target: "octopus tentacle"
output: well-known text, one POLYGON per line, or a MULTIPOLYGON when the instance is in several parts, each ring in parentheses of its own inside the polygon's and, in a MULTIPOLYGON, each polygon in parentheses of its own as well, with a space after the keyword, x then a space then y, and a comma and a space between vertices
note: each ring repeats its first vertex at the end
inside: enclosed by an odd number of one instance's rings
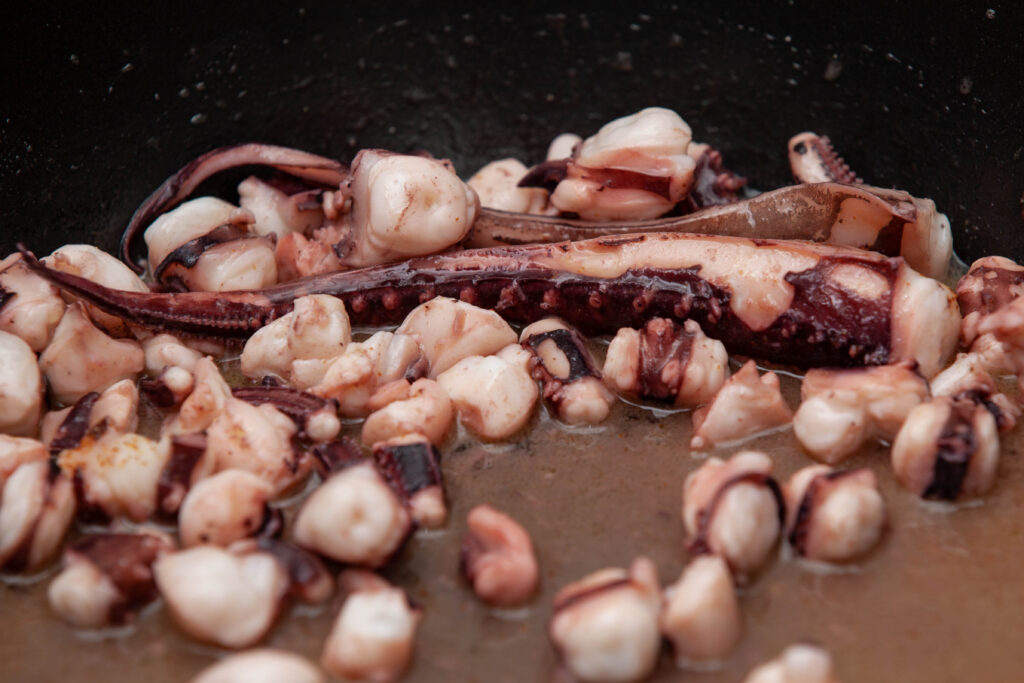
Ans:
POLYGON ((330 186, 339 186, 347 174, 347 167, 340 162, 299 150, 260 143, 246 143, 214 149, 192 160, 158 187, 135 212, 123 234, 120 245, 120 254, 123 261, 139 273, 143 273, 144 267, 133 259, 131 252, 138 233, 160 215, 178 204, 187 197, 205 180, 222 171, 245 165, 256 165, 269 166, 315 183, 330 186))
POLYGON ((918 359, 925 374, 935 374, 953 351, 960 320, 952 293, 939 283, 916 274, 901 261, 862 251, 808 243, 656 233, 601 238, 578 242, 463 251, 305 279, 253 292, 152 294, 114 291, 41 265, 25 251, 26 264, 53 283, 111 313, 144 326, 237 342, 291 309, 295 298, 311 294, 327 294, 343 299, 353 325, 377 326, 394 324, 423 302, 424 295, 458 298, 494 310, 509 322, 529 323, 555 314, 587 334, 613 333, 623 326, 640 327, 652 317, 697 321, 709 336, 720 339, 731 352, 802 366, 852 366, 918 359))
POLYGON ((791 138, 788 144, 791 169, 795 180, 799 183, 817 183, 826 181, 847 184, 864 184, 863 180, 858 177, 835 151, 828 136, 820 136, 811 132, 803 132, 791 138))

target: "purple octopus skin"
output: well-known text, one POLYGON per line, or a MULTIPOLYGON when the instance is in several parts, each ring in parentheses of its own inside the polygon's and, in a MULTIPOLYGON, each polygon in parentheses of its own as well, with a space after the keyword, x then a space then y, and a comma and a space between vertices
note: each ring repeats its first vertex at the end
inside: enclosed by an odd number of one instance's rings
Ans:
POLYGON ((305 279, 250 292, 141 293, 111 290, 76 276, 51 270, 23 250, 28 266, 61 288, 135 324, 153 329, 238 343, 292 308, 296 298, 311 294, 329 294, 343 299, 353 325, 378 326, 399 323, 414 307, 437 296, 447 296, 495 311, 511 323, 526 323, 557 315, 586 334, 610 334, 625 326, 640 328, 652 317, 697 321, 709 337, 720 339, 730 352, 798 366, 858 366, 917 360, 928 377, 938 371, 952 353, 961 322, 952 293, 941 284, 917 274, 901 261, 858 250, 803 242, 653 233, 600 238, 578 242, 462 251, 305 279))
POLYGON ((256 406, 268 403, 289 417, 300 430, 304 429, 310 415, 325 409, 337 413, 337 401, 333 399, 327 399, 302 391, 284 386, 267 384, 260 386, 254 386, 236 387, 231 390, 234 397, 256 406))
POLYGON ((148 197, 133 215, 121 238, 120 251, 122 260, 137 272, 142 273, 145 268, 132 258, 132 248, 140 232, 159 216, 183 201, 205 180, 222 171, 245 165, 269 166, 319 185, 337 187, 347 175, 348 168, 338 161, 294 149, 258 143, 245 143, 212 150, 194 159, 169 178, 148 197))

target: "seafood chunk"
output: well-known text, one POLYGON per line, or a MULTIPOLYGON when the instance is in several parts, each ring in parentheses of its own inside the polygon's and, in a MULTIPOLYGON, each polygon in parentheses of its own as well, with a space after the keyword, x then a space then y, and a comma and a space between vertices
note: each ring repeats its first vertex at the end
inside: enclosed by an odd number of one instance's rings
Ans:
POLYGON ((918 406, 911 411, 893 443, 891 457, 897 479, 906 487, 921 497, 929 499, 954 500, 962 496, 975 496, 985 493, 994 484, 999 457, 999 440, 995 418, 985 406, 969 399, 940 396, 918 406))
POLYGON ((839 683, 834 671, 831 655, 823 648, 814 644, 800 643, 786 648, 777 658, 755 668, 748 674, 742 683, 839 683))
POLYGON ((238 185, 239 203, 241 208, 249 212, 254 218, 252 226, 253 232, 260 236, 274 235, 279 240, 289 234, 295 232, 307 234, 320 227, 325 219, 318 199, 319 191, 303 191, 293 194, 288 194, 280 189, 251 175, 238 185))
POLYGON ((987 335, 991 335, 993 342, 1001 346, 1003 365, 1018 376, 1018 386, 1024 388, 1024 297, 1019 297, 982 322, 979 326, 979 331, 982 335, 972 348, 976 348, 978 343, 987 335))
POLYGON ((422 617, 422 610, 411 605, 403 589, 389 585, 384 579, 366 571, 348 570, 339 575, 339 584, 349 592, 324 645, 321 664, 331 674, 347 680, 363 680, 385 682, 397 680, 408 666, 413 654, 416 629, 422 617))
POLYGON ((151 567, 158 557, 175 549, 172 541, 163 534, 144 532, 140 533, 108 533, 90 536, 65 550, 63 571, 50 583, 48 596, 51 608, 72 625, 81 628, 97 628, 112 624, 120 624, 132 618, 137 610, 156 599, 158 595, 151 567))
POLYGON ((629 570, 611 568, 598 571, 566 586, 555 597, 553 615, 548 624, 549 637, 562 660, 573 676, 582 681, 607 682, 641 681, 655 669, 661 644, 658 620, 661 599, 656 567, 648 558, 640 557, 633 561, 629 570))
POLYGON ((676 407, 697 407, 710 401, 722 387, 729 375, 728 356, 723 343, 708 338, 694 320, 687 320, 682 326, 666 318, 653 318, 639 331, 629 328, 620 329, 608 347, 604 369, 605 381, 620 393, 645 399, 671 401, 676 407))
POLYGON ((476 595, 482 600, 495 606, 513 606, 527 601, 536 591, 539 581, 539 571, 531 540, 525 529, 512 518, 488 505, 477 505, 468 513, 467 520, 468 531, 463 540, 461 554, 461 566, 463 574, 471 584, 476 595))
POLYGON ((76 447, 81 443, 81 439, 91 430, 112 431, 122 433, 133 432, 137 429, 139 393, 135 383, 130 380, 123 380, 109 387, 100 394, 93 392, 87 394, 77 401, 74 406, 62 410, 49 412, 45 415, 41 426, 42 438, 54 452, 76 447))
POLYGON ((45 375, 55 399, 64 404, 72 404, 90 391, 102 391, 117 382, 126 379, 134 380, 144 367, 144 354, 141 347, 137 342, 127 339, 113 339, 95 326, 86 313, 81 303, 76 302, 68 307, 49 344, 39 358, 39 366, 45 375))
POLYGON ((452 400, 461 421, 481 438, 489 440, 507 439, 524 427, 531 416, 539 396, 539 391, 527 368, 531 355, 514 343, 499 355, 483 357, 475 356, 464 358, 436 378, 438 382, 452 400))
POLYGON ((263 648, 250 650, 226 657, 203 670, 191 683, 324 683, 324 678, 318 668, 303 657, 287 651, 263 648))
POLYGON ((520 336, 520 344, 533 355, 531 375, 541 382, 544 397, 554 408, 559 418, 569 424, 597 424, 606 418, 615 399, 602 382, 601 372, 597 369, 585 340, 579 332, 558 318, 547 318, 524 328, 520 336))
POLYGON ((0 331, 0 432, 17 436, 32 436, 37 433, 42 412, 44 387, 41 372, 34 353, 29 345, 19 337, 11 333, 0 331))
POLYGON ((1008 397, 997 389, 993 379, 985 367, 986 363, 980 354, 972 353, 958 354, 955 363, 931 380, 931 391, 934 396, 950 396, 956 398, 968 398, 985 406, 993 415, 1000 433, 1004 434, 1012 430, 1021 414, 1021 409, 1008 397))
POLYGON ((441 469, 439 464, 440 454, 432 444, 419 434, 408 434, 373 444, 373 455, 378 471, 408 507, 413 522, 420 526, 430 529, 443 527, 447 519, 447 514, 441 469))
POLYGON ((893 439, 912 408, 929 398, 929 385, 910 363, 859 369, 812 369, 805 374, 801 387, 802 402, 793 419, 794 434, 808 453, 821 462, 835 464, 857 451, 865 441, 871 438, 893 439))
POLYGON ((203 544, 210 544, 224 547, 260 531, 270 513, 267 503, 273 493, 272 487, 260 477, 244 470, 228 469, 200 481, 190 489, 180 507, 178 519, 182 544, 187 547, 203 544))
POLYGON ((371 463, 364 461, 344 468, 331 475, 305 502, 297 514, 292 536, 300 546, 336 561, 375 568, 383 565, 391 558, 411 531, 412 521, 405 507, 371 463))
POLYGON ((429 363, 429 377, 433 379, 456 364, 459 360, 472 356, 486 356, 516 342, 516 333, 496 312, 446 297, 437 297, 412 310, 396 331, 411 336, 418 341, 429 363))
POLYGON ((58 290, 51 283, 31 272, 23 262, 20 254, 13 254, 0 261, 0 331, 15 334, 27 343, 34 352, 41 352, 49 342, 64 312, 66 305, 58 290))
POLYGON ((0 567, 8 570, 32 572, 40 569, 50 562, 58 552, 60 545, 70 526, 76 507, 74 488, 70 478, 60 475, 52 478, 49 463, 45 461, 33 461, 22 464, 6 479, 0 499, 0 567))
POLYGON ((667 587, 659 621, 661 631, 672 644, 678 665, 682 667, 698 663, 724 659, 736 647, 742 634, 743 619, 729 567, 723 559, 715 556, 702 556, 694 559, 684 570, 677 582, 667 587))
POLYGON ((785 509, 779 487, 771 475, 772 461, 766 454, 756 451, 742 451, 727 460, 713 457, 686 478, 683 488, 682 518, 689 538, 689 549, 696 554, 720 555, 734 572, 742 575, 754 572, 767 561, 778 540, 782 527, 785 509))
POLYGON ((388 402, 367 417, 362 429, 362 441, 368 445, 409 434, 421 434, 434 444, 441 443, 448 431, 454 417, 451 399, 438 382, 422 377, 411 384, 404 378, 384 386, 370 398, 369 407, 373 407, 383 398, 382 393, 387 392, 388 402))
POLYGON ((263 638, 273 624, 289 588, 289 578, 284 567, 269 553, 249 550, 235 552, 214 546, 202 545, 188 549, 162 555, 153 565, 156 583, 176 625, 192 638, 235 649, 249 647, 263 638))
POLYGON ((35 439, 11 436, 4 434, 0 434, 0 493, 2 491, 7 479, 23 464, 33 462, 43 462, 49 460, 49 453, 43 443, 35 439))
MULTIPOLYGON (((142 293, 148 293, 149 289, 132 270, 112 256, 91 245, 79 244, 71 244, 59 248, 42 261, 49 266, 58 271, 78 276, 112 289, 142 293)), ((114 337, 130 336, 127 320, 104 312, 95 306, 86 304, 85 308, 90 318, 106 333, 114 337)))
POLYGON ((783 489, 787 512, 787 534, 791 545, 797 553, 809 559, 827 562, 845 562, 862 556, 879 542, 886 522, 886 510, 874 472, 865 468, 853 470, 835 470, 823 465, 813 465, 801 469, 792 476, 783 489))
POLYGON ((784 425, 793 419, 793 414, 781 395, 778 376, 771 371, 759 376, 754 361, 748 361, 739 371, 725 382, 708 405, 693 412, 694 434, 689 447, 694 450, 705 450, 719 443, 747 438, 760 432, 784 425))
POLYGON ((529 171, 522 162, 512 158, 508 158, 489 163, 476 172, 466 183, 477 192, 481 206, 508 212, 536 214, 543 213, 548 203, 547 193, 543 189, 519 187, 518 183, 529 171))

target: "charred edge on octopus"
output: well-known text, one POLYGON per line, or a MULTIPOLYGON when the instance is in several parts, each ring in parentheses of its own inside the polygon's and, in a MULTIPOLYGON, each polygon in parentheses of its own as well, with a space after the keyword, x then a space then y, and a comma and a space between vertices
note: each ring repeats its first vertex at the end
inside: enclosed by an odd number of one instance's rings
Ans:
MULTIPOLYGON (((700 265, 676 269, 637 266, 614 278, 580 275, 539 261, 579 248, 612 249, 640 241, 685 239, 677 235, 634 235, 617 238, 598 238, 590 242, 476 250, 409 260, 405 262, 315 277, 258 291, 221 293, 146 294, 111 290, 78 277, 50 270, 21 247, 28 266, 60 287, 106 310, 143 326, 229 342, 241 342, 259 328, 291 310, 295 299, 308 294, 329 294, 343 299, 353 325, 380 326, 397 323, 422 301, 424 287, 436 296, 448 296, 494 310, 511 323, 529 323, 555 314, 587 334, 613 333, 625 326, 640 328, 651 317, 697 321, 709 336, 721 340, 731 352, 804 367, 874 365, 888 363, 891 345, 892 293, 901 264, 897 259, 876 260, 845 253, 821 256, 813 267, 783 277, 795 289, 791 304, 766 330, 752 331, 729 307, 732 293, 699 277, 700 265), (846 264, 874 271, 890 286, 878 300, 865 299, 837 285, 828 276, 832 270, 846 264)), ((772 248, 772 241, 751 240, 758 247, 772 248)))
POLYGON ((440 455, 436 448, 428 442, 424 442, 395 445, 382 445, 374 449, 373 456, 379 471, 401 500, 408 501, 412 495, 421 490, 434 485, 443 486, 441 471, 439 465, 440 455))
POLYGON ((189 290, 180 277, 167 271, 177 266, 186 269, 190 269, 196 265, 202 255, 209 249, 222 243, 244 239, 258 238, 252 234, 232 223, 225 223, 203 235, 188 241, 175 249, 158 265, 154 268, 153 277, 155 281, 165 286, 168 290, 183 292, 189 290))
POLYGON ((300 431, 304 429, 310 415, 326 408, 336 411, 338 402, 334 399, 327 399, 282 385, 266 383, 267 377, 263 385, 259 386, 236 387, 231 390, 234 397, 256 406, 263 404, 270 404, 293 420, 300 431))
POLYGON ((358 443, 351 438, 343 436, 334 441, 316 445, 312 450, 315 464, 320 475, 325 479, 332 473, 366 460, 358 443))
POLYGON ((54 434, 49 448, 52 459, 59 455, 61 451, 70 449, 77 448, 89 430, 89 421, 94 405, 100 397, 99 393, 94 391, 86 394, 79 399, 73 406, 54 434))
POLYGON ((759 486, 765 486, 772 494, 776 502, 780 528, 785 528, 785 503, 780 487, 773 477, 763 472, 747 472, 733 477, 722 483, 716 491, 707 507, 699 511, 697 516, 696 533, 688 545, 688 549, 691 554, 698 555, 708 554, 712 553, 708 537, 717 507, 731 487, 742 484, 751 484, 759 486))
POLYGON ((957 285, 957 301, 964 315, 974 311, 980 311, 986 314, 994 312, 1015 300, 1013 289, 1024 284, 1024 269, 1018 270, 987 266, 979 266, 970 270, 961 281, 962 285, 965 281, 976 279, 982 281, 982 285, 976 292, 957 285))
MULTIPOLYGON (((809 135, 800 137, 793 145, 791 150, 805 158, 810 154, 813 162, 825 176, 830 178, 835 182, 846 184, 863 184, 863 180, 859 178, 836 152, 828 136, 809 135)), ((794 167, 794 178, 797 182, 804 183, 810 181, 798 173, 794 167)))
POLYGON ((157 484, 157 502, 156 513, 158 517, 172 521, 176 519, 178 508, 185 494, 189 488, 194 469, 206 450, 206 438, 204 434, 172 436, 170 446, 171 450, 168 460, 160 474, 157 484))
POLYGON ((152 570, 152 564, 167 547, 166 541, 148 534, 107 533, 88 537, 70 547, 68 551, 81 555, 97 567, 117 588, 121 598, 110 607, 110 621, 114 624, 124 623, 134 611, 159 597, 152 570))
POLYGON ((567 177, 569 158, 544 162, 531 168, 523 178, 518 182, 517 187, 524 188, 543 188, 549 193, 553 192, 558 183, 567 177))
POLYGON ((640 365, 637 381, 637 392, 641 397, 672 401, 679 392, 691 354, 695 336, 673 321, 662 319, 656 319, 648 322, 640 332, 640 347, 639 351, 640 365), (681 371, 672 375, 676 379, 672 387, 664 381, 664 369, 671 362, 677 362, 681 371))
POLYGON ((574 330, 562 328, 532 335, 522 343, 527 346, 536 354, 540 354, 538 350, 544 341, 551 340, 564 355, 568 361, 570 367, 568 377, 554 377, 543 363, 537 363, 533 369, 534 378, 545 382, 545 397, 547 398, 547 383, 552 378, 564 383, 569 383, 588 376, 599 376, 586 349, 585 342, 574 330))
POLYGON ((298 150, 257 143, 245 143, 215 149, 192 160, 158 187, 134 213, 122 236, 119 249, 122 260, 140 275, 145 268, 132 257, 133 246, 140 232, 158 217, 188 197, 202 181, 222 171, 241 166, 250 165, 269 166, 320 185, 337 187, 344 179, 348 169, 345 165, 337 161, 298 150))
POLYGON ((974 431, 972 415, 976 404, 972 401, 952 403, 949 416, 936 442, 937 448, 932 481, 922 495, 926 499, 955 500, 960 493, 973 455, 978 446, 974 431))
POLYGON ((855 474, 859 470, 843 470, 824 473, 813 477, 807 486, 796 512, 792 529, 787 540, 799 555, 806 555, 806 542, 810 529, 813 513, 817 503, 816 499, 820 491, 822 484, 840 479, 851 474, 855 474))
POLYGON ((737 193, 746 185, 747 179, 724 167, 721 152, 712 148, 702 153, 697 159, 694 174, 694 186, 678 206, 685 214, 706 207, 733 203, 738 201, 737 193))

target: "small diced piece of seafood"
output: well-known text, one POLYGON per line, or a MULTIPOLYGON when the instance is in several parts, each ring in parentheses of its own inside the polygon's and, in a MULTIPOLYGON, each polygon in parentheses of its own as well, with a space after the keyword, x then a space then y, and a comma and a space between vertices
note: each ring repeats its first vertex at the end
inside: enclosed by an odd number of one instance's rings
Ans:
POLYGON ((802 643, 787 647, 777 658, 755 668, 748 674, 742 683, 839 683, 833 668, 831 655, 824 648, 812 644, 802 643))
POLYGON ((726 562, 719 557, 707 555, 694 559, 684 570, 678 581, 665 589, 665 598, 660 617, 660 630, 673 645, 677 663, 682 667, 723 659, 736 647, 742 634, 743 620, 732 577, 726 562))
POLYGON ((107 533, 89 536, 65 550, 63 571, 50 583, 48 597, 52 609, 68 622, 79 628, 94 628, 123 623, 131 619, 136 611, 159 597, 151 567, 158 557, 175 549, 172 540, 163 534, 145 531, 141 533, 107 533))
POLYGON ((487 356, 515 343, 517 338, 511 327, 494 311, 477 307, 465 302, 445 297, 436 297, 412 310, 396 331, 413 337, 418 341, 429 363, 429 378, 436 378, 464 358, 475 356, 487 356))
POLYGON ((190 683, 324 683, 324 677, 316 666, 301 656, 286 651, 267 648, 260 648, 227 656, 205 669, 192 679, 190 683))
POLYGON ((767 561, 780 535, 784 506, 778 486, 771 476, 772 461, 766 454, 756 451, 742 451, 725 461, 713 456, 684 481, 682 514, 691 551, 699 554, 708 553, 721 556, 735 573, 746 574, 756 571, 767 561))
POLYGON ((986 369, 984 360, 976 353, 960 353, 953 364, 930 381, 932 395, 969 399, 985 406, 993 415, 1000 433, 1004 434, 1012 430, 1021 414, 1021 409, 1007 396, 998 390, 992 377, 986 369))
POLYGON ((466 183, 476 191, 482 207, 511 212, 535 214, 543 213, 548 203, 547 194, 543 189, 535 188, 518 187, 518 182, 527 174, 528 168, 517 159, 509 158, 489 163, 476 172, 466 183))
POLYGON ((362 442, 368 445, 412 433, 421 434, 434 444, 441 444, 454 419, 452 402, 443 388, 436 381, 421 377, 411 384, 406 380, 397 380, 383 387, 371 396, 368 406, 376 410, 367 417, 362 429, 362 442))
POLYGON ((570 424, 595 424, 604 421, 616 399, 603 384, 601 373, 598 369, 584 339, 579 332, 559 318, 546 318, 524 328, 520 336, 520 344, 532 354, 531 375, 541 382, 544 397, 555 410, 560 420, 570 424))
POLYGON ((347 680, 364 680, 384 683, 397 680, 408 667, 413 655, 416 631, 423 614, 419 608, 412 606, 404 590, 391 585, 376 575, 363 570, 348 570, 339 575, 339 584, 348 594, 324 645, 320 663, 331 674, 347 680))
POLYGON ((238 185, 239 203, 241 208, 252 214, 254 221, 252 227, 254 233, 261 236, 273 235, 279 240, 286 235, 295 232, 307 234, 320 227, 324 219, 323 211, 318 202, 314 201, 317 190, 303 191, 290 195, 278 188, 253 176, 249 176, 238 185))
POLYGON ((247 549, 238 552, 213 546, 204 545, 163 555, 153 565, 156 583, 175 623, 190 637, 224 647, 238 649, 248 647, 262 639, 269 630, 289 589, 289 577, 284 567, 269 553, 247 549))
POLYGON ((697 407, 710 401, 722 387, 729 376, 728 356, 723 344, 704 335, 699 325, 694 320, 687 320, 682 326, 666 318, 655 318, 648 321, 642 331, 622 327, 609 345, 604 366, 605 381, 614 389, 623 394, 649 400, 668 401, 678 407, 697 407))
POLYGON ((982 495, 994 485, 999 456, 1000 445, 995 418, 985 406, 969 399, 958 399, 942 396, 919 405, 912 410, 893 443, 891 457, 897 479, 907 488, 925 499, 954 500, 962 496, 982 495))
POLYGON ((409 512, 369 460, 345 467, 334 473, 307 499, 299 511, 294 526, 293 537, 300 546, 336 561, 375 568, 383 565, 390 559, 411 531, 412 523, 409 512))
POLYGON ((178 518, 181 541, 185 548, 202 544, 210 544, 226 547, 234 542, 257 533, 263 525, 269 513, 267 503, 273 492, 272 486, 259 477, 244 470, 228 469, 200 481, 190 489, 181 505, 178 518))
POLYGON ((50 457, 46 447, 41 441, 29 438, 11 436, 4 434, 0 434, 0 491, 2 491, 7 479, 22 465, 26 463, 47 461, 50 457))
POLYGON ((87 432, 101 427, 105 432, 112 431, 123 433, 135 431, 138 423, 138 413, 139 393, 135 383, 130 380, 122 380, 109 387, 100 394, 91 391, 80 399, 71 407, 62 410, 49 412, 43 418, 41 429, 41 438, 55 453, 65 449, 77 447, 87 432))
POLYGON ((704 450, 721 443, 743 439, 767 430, 787 424, 793 419, 793 413, 782 398, 778 376, 771 371, 759 376, 754 361, 748 361, 740 370, 726 381, 715 395, 710 404, 693 412, 694 434, 690 446, 692 450, 704 450))
POLYGON ((911 410, 929 397, 929 385, 911 364, 903 364, 851 369, 812 369, 805 374, 801 388, 802 402, 793 419, 794 434, 808 453, 821 462, 835 464, 857 451, 868 438, 892 439, 911 410))
POLYGON ((792 475, 783 490, 787 509, 787 536, 795 552, 809 559, 827 562, 844 562, 856 559, 866 553, 878 543, 886 524, 886 510, 874 472, 866 468, 851 470, 834 470, 824 465, 813 465, 804 468, 792 475))
POLYGON ((62 541, 70 526, 76 507, 74 487, 71 479, 62 475, 51 478, 49 461, 33 461, 22 464, 6 479, 0 499, 0 568, 15 571, 33 572, 43 567, 56 556, 62 541))
POLYGON ((527 601, 536 591, 539 580, 539 571, 530 536, 523 527, 510 517, 486 504, 474 507, 467 516, 467 533, 463 540, 461 554, 461 566, 463 574, 471 584, 476 595, 482 600, 496 606, 514 606, 527 601))
POLYGON ((377 469, 407 506, 413 521, 419 526, 430 529, 443 527, 447 519, 447 509, 440 466, 440 453, 427 439, 418 434, 408 434, 373 444, 373 456, 377 469))
POLYGON ((651 673, 656 665, 661 643, 658 621, 661 599, 656 567, 647 557, 635 559, 628 571, 618 568, 600 570, 564 587, 555 597, 553 614, 548 625, 549 636, 565 665, 576 679, 589 682, 622 682, 641 681, 651 673))
POLYGON ((18 436, 34 436, 37 432, 43 405, 43 395, 44 387, 41 372, 34 353, 28 344, 19 337, 11 333, 0 331, 0 432, 18 436))
POLYGON ((51 283, 28 269, 20 254, 12 254, 0 262, 0 331, 14 334, 27 343, 34 352, 39 353, 46 347, 64 312, 66 304, 57 288, 51 283))
POLYGON ((531 355, 514 343, 495 356, 471 356, 463 359, 437 377, 437 381, 450 397, 459 415, 460 421, 484 440, 500 440, 509 438, 525 426, 532 414, 539 397, 539 391, 527 368, 531 355))

